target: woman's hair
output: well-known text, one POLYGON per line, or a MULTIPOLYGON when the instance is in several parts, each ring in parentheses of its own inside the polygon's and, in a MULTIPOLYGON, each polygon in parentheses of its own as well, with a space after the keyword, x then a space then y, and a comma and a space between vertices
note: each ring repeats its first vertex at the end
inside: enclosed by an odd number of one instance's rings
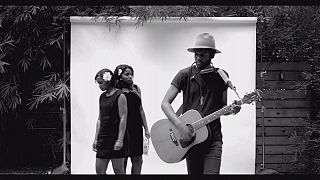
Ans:
POLYGON ((127 84, 122 81, 121 80, 122 75, 127 68, 129 68, 132 72, 133 77, 134 75, 134 71, 132 67, 126 64, 120 64, 122 65, 118 65, 115 69, 114 74, 116 82, 116 87, 121 89, 121 88, 129 86, 127 84))
POLYGON ((115 78, 113 72, 109 69, 105 68, 101 70, 96 73, 95 77, 95 81, 99 83, 105 82, 109 82, 109 85, 113 87, 115 87, 115 78))

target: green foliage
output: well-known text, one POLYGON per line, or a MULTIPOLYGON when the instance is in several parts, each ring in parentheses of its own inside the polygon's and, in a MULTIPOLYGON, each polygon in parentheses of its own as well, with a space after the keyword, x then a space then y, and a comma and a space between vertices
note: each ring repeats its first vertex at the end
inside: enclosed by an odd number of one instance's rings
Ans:
POLYGON ((290 137, 291 142, 293 142, 293 147, 295 151, 295 155, 293 160, 291 163, 291 174, 320 174, 320 139, 319 134, 320 130, 319 125, 314 124, 307 127, 307 131, 304 132, 303 135, 297 135, 297 131, 294 132, 290 137), (318 136, 313 137, 315 133, 318 136))
POLYGON ((131 16, 136 18, 138 24, 142 24, 149 21, 150 22, 154 19, 161 18, 159 19, 165 20, 169 18, 170 17, 178 17, 183 18, 195 16, 203 16, 205 17, 213 15, 216 11, 214 10, 218 7, 212 6, 131 6, 131 16))
POLYGON ((319 43, 319 38, 320 32, 318 29, 320 22, 319 14, 320 10, 318 7, 302 7, 301 9, 295 10, 293 17, 297 22, 296 28, 292 31, 297 35, 292 39, 295 41, 290 41, 288 47, 293 47, 293 56, 309 63, 311 67, 311 71, 306 71, 302 73, 303 81, 296 81, 296 86, 301 89, 306 89, 310 90, 312 99, 310 113, 310 118, 305 120, 309 123, 306 127, 307 131, 305 131, 303 136, 298 140, 294 141, 296 146, 296 151, 295 158, 292 164, 292 172, 296 174, 320 174, 320 155, 319 151, 320 145, 320 140, 319 135, 312 137, 316 134, 320 132, 320 69, 319 52, 320 54, 319 43))
POLYGON ((3 110, 2 112, 8 112, 8 109, 16 109, 19 104, 21 104, 21 99, 20 95, 18 91, 18 84, 4 82, 0 82, 0 89, 1 95, 0 108, 4 109, 3 110))
MULTIPOLYGON (((11 65, 8 63, 4 62, 0 60, 0 71, 1 75, 3 73, 5 73, 4 65, 11 65)), ((1 56, 0 58, 1 60, 1 56)))
POLYGON ((70 91, 68 84, 67 86, 69 79, 69 72, 65 75, 67 75, 67 79, 64 81, 59 73, 52 73, 46 76, 41 80, 35 83, 34 85, 35 87, 33 91, 33 98, 31 98, 29 103, 26 105, 28 105, 30 110, 34 109, 38 109, 37 108, 39 104, 47 102, 47 103, 60 101, 61 103, 64 99, 64 98, 68 100, 70 91))
MULTIPOLYGON (((50 68, 52 63, 56 63, 55 69, 58 69, 58 61, 54 62, 50 62, 48 56, 50 56, 50 51, 54 50, 55 47, 50 47, 56 44, 61 47, 61 37, 63 33, 61 29, 62 25, 57 25, 52 19, 54 14, 54 8, 43 6, 4 6, 0 8, 1 30, 0 39, 2 39, 0 47, 1 57, 3 57, 0 69, 4 76, 1 77, 1 82, 9 84, 13 76, 16 76, 18 82, 20 81, 19 77, 23 76, 34 66, 40 66, 44 70, 49 67, 50 68), (51 11, 53 14, 50 14, 51 11)), ((12 100, 7 100, 7 102, 17 103, 17 104, 9 106, 7 110, 15 110, 21 101, 14 101, 15 96, 11 97, 7 96, 8 99, 12 98, 12 100)), ((16 88, 17 93, 21 91, 19 88, 16 88)), ((3 114, 4 109, 0 107, 0 110, 3 114)))
MULTIPOLYGON (((76 15, 83 16, 126 16, 130 12, 129 8, 122 6, 31 6, 0 6, 0 73, 4 75, 0 79, 1 82, 10 84, 13 78, 18 82, 22 80, 18 77, 23 77, 31 73, 30 70, 39 72, 37 76, 32 76, 34 83, 35 90, 33 91, 33 95, 29 99, 28 107, 30 110, 35 109, 42 103, 55 102, 61 101, 65 97, 68 101, 69 93, 69 83, 68 79, 69 73, 68 60, 70 53, 70 27, 67 17, 76 15), (66 75, 67 80, 63 80, 63 48, 65 47, 66 54, 66 75), (53 72, 60 75, 54 82, 48 76, 46 72, 53 72), (44 74, 45 78, 40 77, 44 74), (47 89, 43 87, 47 85, 47 89)), ((16 96, 6 96, 7 99, 0 99, 0 112, 5 113, 10 110, 14 112, 20 102, 16 98, 16 96), (9 103, 18 103, 6 106, 9 103)), ((16 92, 23 91, 17 87, 16 92)))
POLYGON ((319 27, 320 23, 319 15, 320 11, 319 7, 307 6, 293 6, 286 6, 282 7, 271 7, 270 9, 266 9, 265 14, 272 20, 267 23, 262 24, 264 28, 260 30, 265 33, 261 37, 262 45, 261 47, 263 51, 264 61, 311 61, 316 60, 319 56, 319 31, 317 27, 319 27))
MULTIPOLYGON (((65 100, 67 110, 70 106, 70 81, 69 77, 70 39, 70 31, 69 16, 96 16, 101 13, 107 16, 121 16, 128 15, 129 9, 124 6, 95 6, 89 7, 85 6, 0 6, 0 94, 0 133, 6 135, 0 137, 8 137, 8 131, 13 131, 5 125, 10 121, 20 128, 24 122, 26 127, 32 129, 39 119, 25 118, 26 112, 31 111, 35 111, 45 104, 62 105, 65 100), (63 63, 64 57, 66 61, 63 63)), ((58 129, 54 135, 50 132, 42 133, 41 136, 48 137, 46 147, 50 147, 54 157, 57 150, 61 148, 65 139, 61 138, 61 131, 58 129)), ((1 146, 1 152, 13 147, 5 141, 1 146)), ((65 141, 70 145, 70 135, 65 141)), ((71 118, 67 116, 67 125, 71 118)), ((67 128, 67 134, 70 134, 70 129, 67 128)), ((11 157, 10 164, 14 161, 11 157)), ((4 157, 10 156, 6 153, 4 157)))
POLYGON ((304 81, 297 81, 297 86, 301 88, 308 89, 311 91, 311 100, 312 98, 310 113, 310 118, 306 119, 308 125, 306 127, 307 131, 304 131, 304 135, 294 139, 292 134, 291 138, 296 150, 295 158, 292 164, 292 168, 293 168, 292 172, 296 174, 320 174, 320 140, 319 133, 320 135, 320 112, 319 114, 320 106, 320 72, 318 66, 314 66, 313 71, 309 72, 303 72, 304 81))

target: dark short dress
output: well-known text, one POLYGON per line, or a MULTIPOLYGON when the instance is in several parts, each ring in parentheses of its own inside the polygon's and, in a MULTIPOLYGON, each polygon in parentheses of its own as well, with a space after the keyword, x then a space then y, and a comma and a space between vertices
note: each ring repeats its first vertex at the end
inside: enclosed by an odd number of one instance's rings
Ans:
POLYGON ((114 146, 115 143, 118 137, 119 127, 120 118, 119 117, 118 104, 118 100, 119 96, 123 93, 122 91, 117 89, 117 91, 112 95, 108 97, 107 97, 105 92, 101 94, 99 99, 100 113, 100 129, 98 133, 97 142, 97 151, 96 158, 105 159, 120 158, 125 158, 126 148, 125 146, 127 138, 125 136, 124 141, 124 147, 119 150, 113 150, 114 146))
POLYGON ((128 148, 127 157, 131 157, 140 156, 143 154, 143 134, 141 113, 140 112, 141 100, 137 93, 131 91, 129 92, 124 92, 125 95, 127 99, 128 114, 127 119, 127 124, 128 144, 128 148))

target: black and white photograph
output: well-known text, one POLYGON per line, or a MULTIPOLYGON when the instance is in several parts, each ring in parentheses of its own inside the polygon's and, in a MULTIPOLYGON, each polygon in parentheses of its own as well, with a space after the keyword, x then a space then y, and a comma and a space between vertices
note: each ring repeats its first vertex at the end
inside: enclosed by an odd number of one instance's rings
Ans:
POLYGON ((319 42, 320 7, 316 6, 220 6, 216 5, 206 6, 155 6, 106 5, 102 6, 0 6, 0 143, 0 174, 47 174, 84 175, 88 174, 127 175, 212 175, 320 174, 319 136, 320 83, 319 42))

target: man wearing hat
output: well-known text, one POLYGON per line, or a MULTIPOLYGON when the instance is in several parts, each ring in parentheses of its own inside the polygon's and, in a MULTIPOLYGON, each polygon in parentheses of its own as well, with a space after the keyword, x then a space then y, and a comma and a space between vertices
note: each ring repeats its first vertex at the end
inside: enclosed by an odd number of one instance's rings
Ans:
MULTIPOLYGON (((215 46, 215 39, 210 33, 201 33, 196 39, 194 47, 188 48, 187 51, 194 53, 195 62, 190 66, 179 71, 174 78, 161 103, 161 108, 168 118, 178 130, 182 140, 189 141, 195 136, 195 132, 192 132, 178 117, 171 105, 178 93, 183 92, 183 96, 182 113, 192 109, 196 110, 202 114, 202 117, 209 115, 227 105, 227 90, 228 86, 218 72, 219 68, 214 68, 211 61, 217 53, 222 53, 215 46)), ((209 133, 208 137, 205 141, 194 146, 188 151, 186 159, 188 174, 219 174, 220 170, 222 149, 222 138, 220 118, 219 118, 206 125, 209 133)), ((235 106, 232 112, 225 115, 238 113, 240 110, 240 106, 235 106)))

